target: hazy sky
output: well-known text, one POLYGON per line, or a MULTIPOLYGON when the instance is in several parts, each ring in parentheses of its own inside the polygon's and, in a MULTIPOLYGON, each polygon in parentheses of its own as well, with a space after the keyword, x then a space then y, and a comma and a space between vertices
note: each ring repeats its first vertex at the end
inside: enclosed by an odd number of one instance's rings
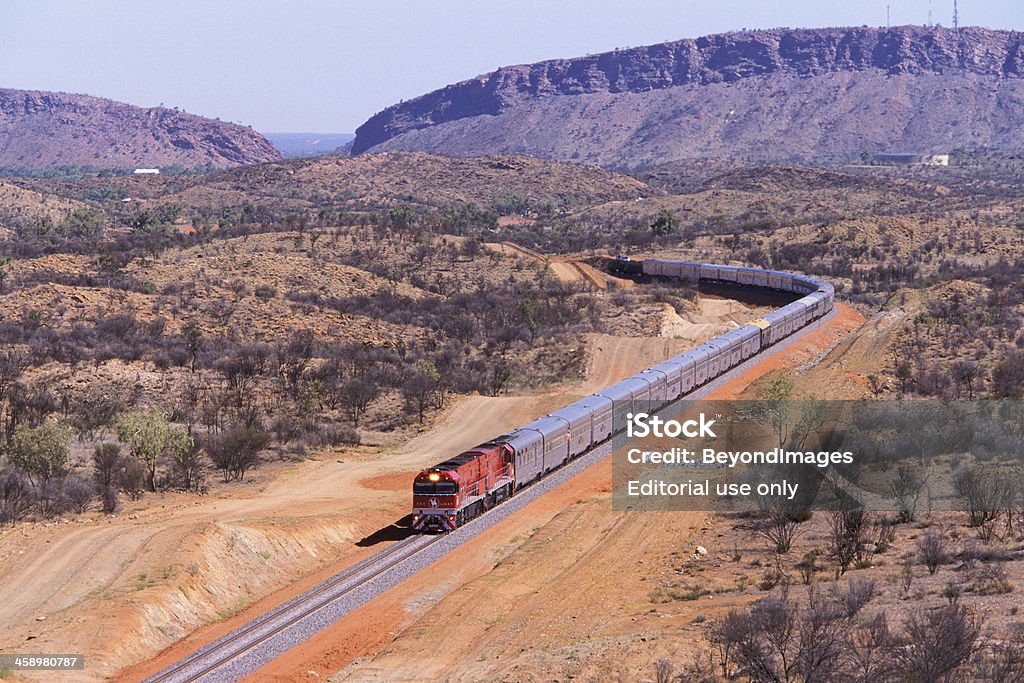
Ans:
MULTIPOLYGON (((368 117, 388 105, 506 65, 573 56, 745 28, 886 25, 886 5, 891 5, 891 24, 926 24, 930 0, 590 0, 253 0, 0 0, 0 87, 80 92, 146 106, 177 106, 194 113, 248 124, 263 132, 351 132, 368 117)), ((961 24, 1024 30, 1024 4, 1018 0, 959 0, 961 24)), ((951 26, 953 0, 931 0, 935 22, 951 26)))

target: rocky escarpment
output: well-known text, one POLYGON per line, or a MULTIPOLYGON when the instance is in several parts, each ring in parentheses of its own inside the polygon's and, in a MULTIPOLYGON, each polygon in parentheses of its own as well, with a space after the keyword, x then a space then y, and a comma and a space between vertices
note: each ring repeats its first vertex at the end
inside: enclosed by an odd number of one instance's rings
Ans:
POLYGON ((508 67, 382 110, 359 128, 352 151, 408 149, 452 154, 521 153, 629 167, 684 157, 727 155, 793 159, 821 156, 845 156, 902 147, 926 150, 953 145, 1009 145, 1019 149, 1024 76, 1024 34, 975 28, 960 29, 909 27, 881 29, 863 27, 730 33, 572 59, 508 67), (794 136, 778 146, 779 134, 794 136))
POLYGON ((62 93, 0 89, 0 167, 36 169, 58 166, 103 168, 164 167, 169 166, 218 168, 278 160, 280 155, 270 142, 252 129, 165 108, 143 108, 100 98, 62 93))

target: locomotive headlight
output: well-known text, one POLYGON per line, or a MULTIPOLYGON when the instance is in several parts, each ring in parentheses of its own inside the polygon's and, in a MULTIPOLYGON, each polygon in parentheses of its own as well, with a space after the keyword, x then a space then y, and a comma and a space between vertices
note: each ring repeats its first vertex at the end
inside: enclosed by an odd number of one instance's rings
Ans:
POLYGON ((440 480, 440 474, 436 472, 432 472, 428 475, 428 479, 432 482, 436 482, 440 480))

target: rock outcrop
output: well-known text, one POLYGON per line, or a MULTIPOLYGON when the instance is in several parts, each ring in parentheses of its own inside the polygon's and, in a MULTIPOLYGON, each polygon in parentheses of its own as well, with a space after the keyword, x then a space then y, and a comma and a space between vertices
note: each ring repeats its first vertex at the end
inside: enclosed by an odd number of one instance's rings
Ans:
POLYGON ((281 155, 262 135, 244 126, 214 120, 166 108, 143 108, 100 98, 62 93, 0 89, 0 166, 21 169, 37 169, 59 166, 102 168, 165 167, 170 166, 219 168, 279 160, 281 155))
POLYGON ((1024 150, 1021 128, 1024 112, 1024 33, 975 28, 951 29, 918 27, 866 28, 784 29, 723 34, 578 58, 507 67, 388 108, 369 119, 357 131, 352 153, 401 149, 460 155, 518 153, 613 166, 632 167, 690 157, 727 156, 773 160, 844 159, 870 152, 901 150, 942 151, 955 147, 1001 147, 1024 150))

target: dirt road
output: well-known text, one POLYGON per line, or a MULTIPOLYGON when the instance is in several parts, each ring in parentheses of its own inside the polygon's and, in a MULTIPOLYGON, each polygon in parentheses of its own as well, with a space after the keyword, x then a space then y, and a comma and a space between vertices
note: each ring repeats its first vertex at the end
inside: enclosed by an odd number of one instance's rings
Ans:
POLYGON ((595 268, 586 263, 570 257, 555 255, 548 256, 534 250, 509 242, 489 243, 484 246, 500 253, 516 255, 529 262, 549 267, 553 275, 564 282, 576 282, 585 283, 600 289, 605 289, 612 285, 622 288, 631 288, 635 284, 630 280, 616 277, 595 268))

